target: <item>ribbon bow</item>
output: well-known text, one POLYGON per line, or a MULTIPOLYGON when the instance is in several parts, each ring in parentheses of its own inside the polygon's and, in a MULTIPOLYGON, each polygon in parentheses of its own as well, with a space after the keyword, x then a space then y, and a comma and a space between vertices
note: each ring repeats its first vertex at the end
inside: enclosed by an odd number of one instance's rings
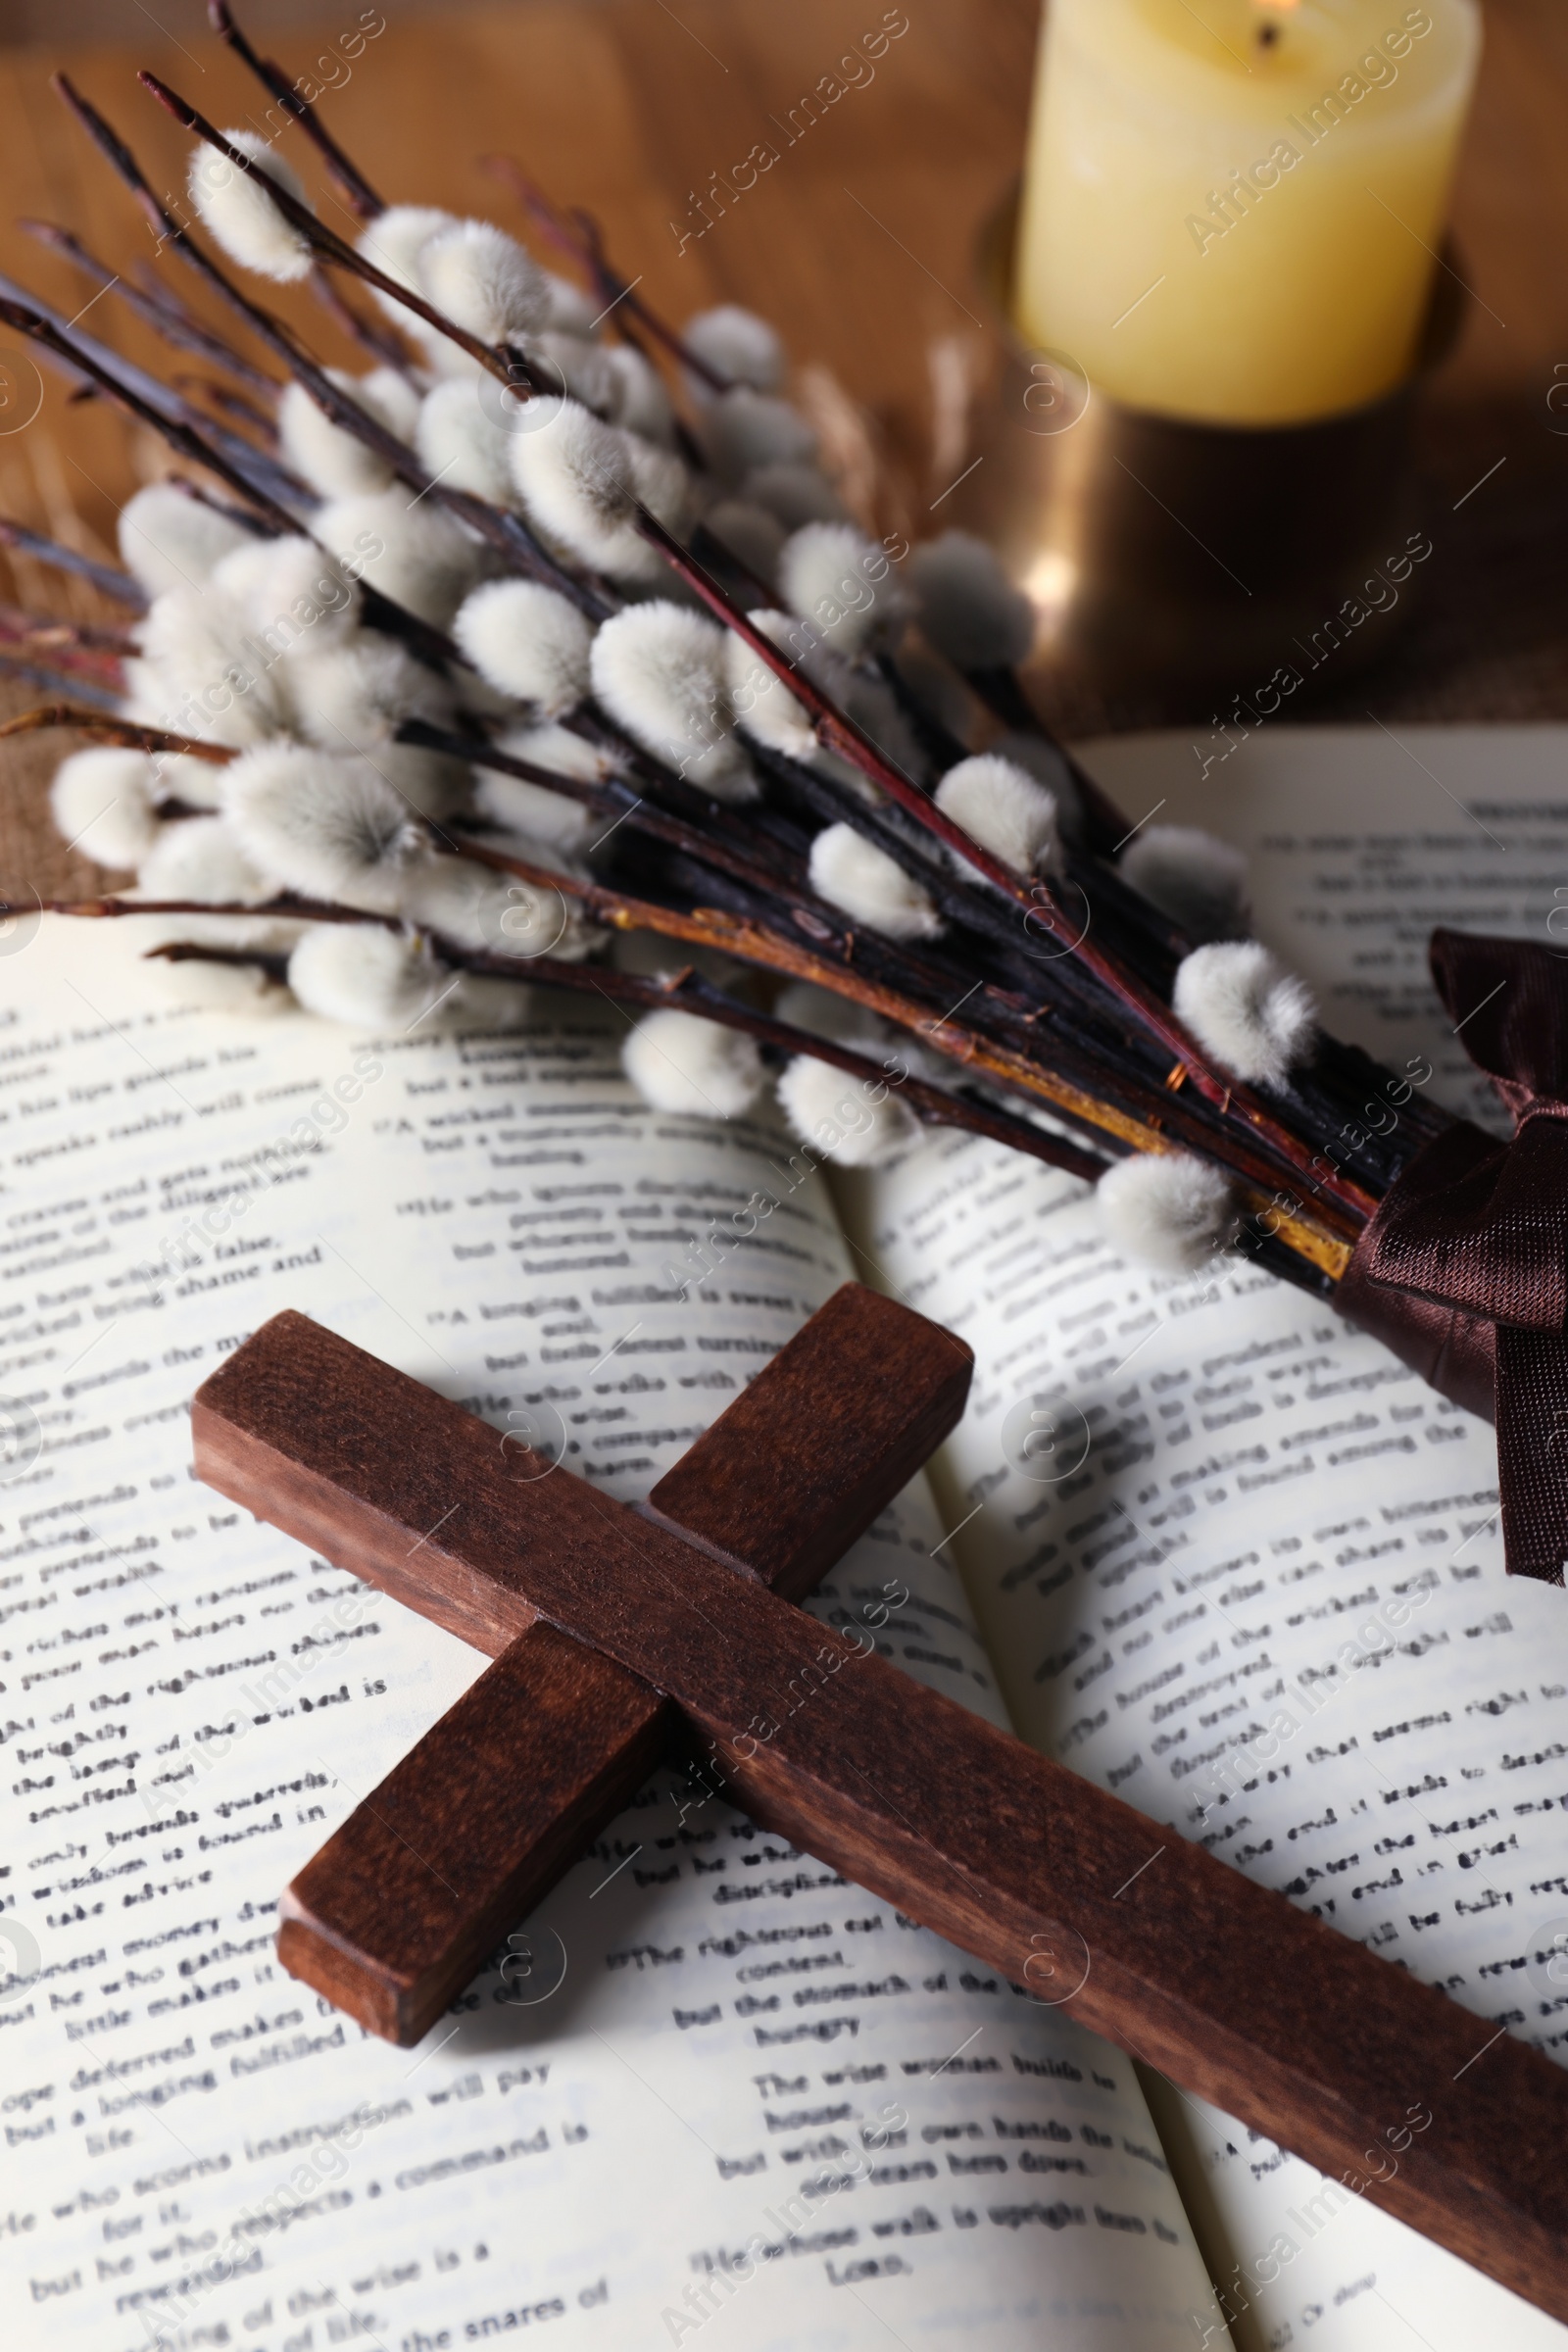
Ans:
POLYGON ((1431 938, 1430 962, 1436 987, 1473 1062, 1490 1078, 1516 1122, 1512 1141, 1502 1142, 1461 1121, 1417 1154, 1396 1183, 1357 1246, 1340 1291, 1340 1305, 1446 1396, 1496 1422, 1503 1535, 1507 1572, 1562 1584, 1568 1552, 1568 965, 1548 948, 1439 930, 1431 938))

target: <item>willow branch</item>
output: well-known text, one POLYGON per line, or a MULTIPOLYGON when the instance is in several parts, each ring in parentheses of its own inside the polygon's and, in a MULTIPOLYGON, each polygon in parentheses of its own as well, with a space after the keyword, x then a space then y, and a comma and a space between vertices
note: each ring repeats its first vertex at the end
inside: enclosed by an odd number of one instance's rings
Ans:
POLYGON ((15 649, 0 646, 0 671, 36 691, 58 695, 84 695, 107 715, 113 713, 121 700, 118 693, 97 684, 89 677, 15 649))
MULTIPOLYGON (((533 864, 482 842, 467 842, 464 855, 541 888, 573 897, 607 927, 623 931, 643 931, 709 948, 788 977, 810 981, 909 1031, 936 1050, 1017 1092, 1039 1100, 1074 1124, 1105 1134, 1126 1149, 1165 1154, 1188 1145, 1150 1115, 1108 1101, 1008 1046, 962 1024, 954 1013, 932 1016, 929 1006, 875 979, 858 976, 819 953, 753 918, 713 907, 674 908, 630 896, 595 882, 533 864)), ((1282 1238, 1302 1256, 1337 1278, 1348 1261, 1350 1242, 1316 1210, 1306 1205, 1286 1216, 1279 1229, 1282 1238)), ((1271 1203, 1279 1174, 1238 1141, 1228 1163, 1260 1206, 1271 1203)), ((1197 1147, 1226 1165, 1211 1141, 1197 1147)))
POLYGON ((996 666, 960 672, 976 695, 1008 729, 1033 736, 1054 750, 1083 804, 1091 846, 1099 856, 1109 858, 1138 829, 1040 717, 1013 669, 996 666))
POLYGON ((1108 1163, 1059 1136, 929 1084, 905 1071, 895 1052, 881 1060, 751 1008, 689 969, 662 980, 588 965, 512 959, 469 954, 465 956, 465 968, 484 973, 510 962, 517 978, 653 1008, 677 1008, 748 1035, 787 1054, 820 1060, 866 1084, 897 1092, 925 1125, 949 1127, 980 1135, 1095 1184, 1108 1163))
POLYGON ((143 751, 192 757, 214 765, 225 765, 239 756, 234 750, 127 720, 111 713, 70 704, 41 706, 0 723, 0 739, 69 727, 95 735, 110 744, 143 751))
MULTIPOLYGON (((786 1054, 821 1060, 865 1084, 898 1094, 924 1123, 978 1134, 1094 1184, 1108 1162, 1032 1124, 930 1085, 905 1070, 895 1054, 881 1060, 757 1010, 718 989, 689 968, 668 977, 629 974, 615 969, 468 949, 435 930, 417 927, 445 965, 480 976, 553 988, 645 1009, 680 1009, 746 1035, 786 1054)), ((260 905, 100 899, 49 902, 45 911, 81 919, 184 915, 232 918, 284 917, 347 925, 372 924, 395 930, 406 927, 398 917, 285 898, 260 905)), ((146 951, 149 958, 276 965, 286 960, 265 951, 170 941, 146 951)))
POLYGON ((57 356, 100 386, 115 402, 159 434, 189 463, 218 476, 279 533, 295 535, 301 527, 288 511, 253 484, 187 422, 163 415, 128 384, 120 379, 91 353, 72 343, 48 318, 29 307, 7 298, 0 298, 0 319, 57 356))
POLYGON ((115 894, 77 900, 52 900, 44 904, 44 911, 84 920, 108 920, 138 915, 174 915, 288 919, 316 922, 373 922, 401 928, 399 918, 374 915, 282 892, 266 901, 218 903, 189 900, 138 900, 115 894))
POLYGON ((212 26, 299 125, 318 150, 346 204, 359 220, 368 222, 388 209, 366 177, 326 129, 310 103, 303 98, 275 62, 260 58, 233 17, 225 0, 210 0, 209 20, 212 26))
MULTIPOLYGON (((121 406, 159 434, 189 463, 217 475, 277 535, 312 537, 290 512, 254 484, 193 426, 163 415, 88 352, 74 348, 52 322, 23 304, 0 297, 0 319, 90 376, 121 406)), ((366 623, 400 637, 424 660, 441 667, 460 660, 451 638, 366 581, 360 583, 366 623)), ((334 561, 327 549, 320 549, 324 561, 334 561)))
POLYGON ((732 388, 730 380, 692 351, 610 263, 598 222, 580 208, 566 215, 512 157, 492 154, 482 159, 481 168, 504 182, 564 252, 569 253, 591 275, 598 291, 612 306, 631 313, 679 365, 717 394, 732 388))
POLYGON ((139 611, 145 610, 148 600, 146 592, 132 575, 85 556, 8 517, 0 516, 0 544, 50 567, 83 579, 104 596, 123 606, 139 611))
MULTIPOLYGON (((1092 1084, 1077 1081, 1059 1065, 1073 1057, 1056 1051, 1055 1067, 1027 1052, 932 1008, 949 998, 949 972, 926 969, 922 960, 873 937, 876 970, 852 969, 857 938, 829 906, 778 901, 777 885, 769 875, 748 874, 747 885, 762 899, 763 914, 700 906, 688 910, 663 906, 600 884, 539 867, 466 833, 462 855, 548 889, 574 896, 613 928, 644 930, 719 949, 767 969, 813 981, 925 1039, 941 1052, 1044 1102, 1075 1123, 1107 1134, 1126 1147, 1163 1152, 1190 1147, 1218 1157, 1217 1139, 1193 1125, 1173 1102, 1160 1102, 1132 1072, 1095 1070, 1092 1084), (785 928, 775 930, 767 918, 776 908, 785 928)), ((70 706, 55 706, 23 715, 0 729, 0 735, 71 724, 147 750, 193 751, 218 765, 239 756, 224 746, 204 745, 70 706)), ((1293 1245, 1319 1264, 1323 1246, 1344 1255, 1359 1226, 1345 1227, 1332 1212, 1301 1212, 1298 1222, 1315 1246, 1293 1245)), ((1280 1171, 1235 1137, 1228 1154, 1230 1165, 1265 1200, 1277 1189, 1280 1171)), ((705 858, 713 863, 711 845, 702 845, 705 858)))
POLYGON ((397 741, 431 749, 558 793, 723 874, 753 892, 813 908, 824 914, 830 912, 805 886, 802 866, 787 874, 759 862, 757 858, 613 781, 596 783, 542 766, 484 742, 414 717, 397 728, 397 741))
POLYGON ((132 282, 93 255, 72 232, 54 223, 26 218, 17 224, 37 242, 69 261, 79 272, 106 292, 112 289, 117 298, 172 348, 190 352, 226 370, 252 390, 273 398, 281 387, 164 290, 152 291, 132 282))
POLYGON ((1173 1080, 1191 1079, 1196 1089, 1224 1115, 1248 1126, 1303 1185, 1328 1198, 1360 1222, 1370 1216, 1376 1204, 1363 1189, 1340 1175, 1321 1176, 1312 1168, 1310 1150, 1275 1117, 1252 1090, 1215 1068, 1171 1010, 1141 978, 1095 944, 1088 929, 1077 933, 1071 916, 1043 877, 1027 882, 944 814, 749 617, 650 512, 637 508, 639 531, 724 624, 732 629, 808 709, 826 746, 846 758, 941 843, 977 869, 1026 918, 1077 957, 1174 1058, 1173 1080))
POLYGON ((515 395, 524 394, 532 387, 518 372, 516 362, 446 318, 416 291, 393 279, 358 252, 210 123, 204 116, 151 71, 142 70, 137 79, 183 127, 222 156, 236 170, 259 182, 267 197, 321 263, 342 269, 401 305, 459 347, 515 395))
POLYGON ((274 453, 279 445, 279 436, 274 416, 259 409, 242 393, 218 379, 183 370, 175 373, 171 380, 181 389, 202 395, 233 421, 246 425, 259 437, 270 453, 274 453))
MULTIPOLYGON (((449 489, 426 474, 411 450, 335 383, 287 323, 243 294, 155 195, 132 153, 63 74, 55 77, 55 87, 87 133, 131 191, 161 243, 168 243, 232 308, 304 388, 331 422, 353 435, 419 497, 427 496, 488 540, 514 568, 552 584, 597 623, 612 609, 604 596, 556 563, 519 514, 497 508, 470 493, 449 489)), ((396 626, 429 660, 458 659, 448 642, 445 656, 438 651, 438 635, 411 613, 396 626)), ((302 506, 312 497, 301 482, 297 486, 302 506)), ((461 332, 448 321, 441 328, 462 341, 461 332)), ((284 194, 269 178, 268 191, 281 199, 284 194)))
POLYGON ((7 605, 0 605, 0 642, 24 650, 51 656, 61 669, 80 675, 84 680, 113 691, 123 691, 122 659, 135 648, 121 632, 103 630, 67 618, 39 614, 7 605))
MULTIPOLYGON (((669 908, 598 883, 539 867, 484 841, 464 835, 461 854, 545 889, 576 897, 611 927, 653 932, 724 951, 768 970, 813 981, 927 1040, 937 1050, 1047 1103, 1076 1124, 1109 1135, 1126 1147, 1164 1152, 1191 1147, 1218 1158, 1216 1140, 1126 1071, 1093 1069, 1081 1083, 1059 1065, 1074 1056, 1055 1054, 1056 1067, 950 1014, 934 1013, 933 1004, 947 1001, 949 973, 924 970, 920 960, 875 939, 876 971, 851 968, 858 942, 831 907, 788 904, 777 909, 788 929, 774 929, 765 916, 709 906, 669 908)), ((69 724, 148 751, 191 752, 218 765, 239 757, 234 751, 69 706, 51 706, 0 726, 0 736, 69 724)), ((1314 1244, 1290 1243, 1320 1264, 1324 1246, 1344 1256, 1358 1227, 1343 1230, 1337 1217, 1303 1210, 1297 1223, 1314 1244)), ((1233 1137, 1228 1164, 1266 1200, 1278 1186, 1279 1171, 1233 1137)), ((772 900, 763 896, 765 914, 773 913, 772 900)))

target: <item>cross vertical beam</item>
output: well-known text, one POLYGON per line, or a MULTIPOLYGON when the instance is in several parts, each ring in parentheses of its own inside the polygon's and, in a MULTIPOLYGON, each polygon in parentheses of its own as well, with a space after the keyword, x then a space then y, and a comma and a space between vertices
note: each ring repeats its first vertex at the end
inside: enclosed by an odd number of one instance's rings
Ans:
POLYGON ((1420 2102, 1433 2121, 1368 2195, 1517 2292, 1568 2321, 1568 2078, 1544 2058, 1159 1825, 817 1624, 712 1553, 564 1474, 514 1486, 499 1461, 495 1431, 298 1316, 265 1326, 202 1390, 194 1419, 201 1472, 224 1493, 374 1582, 399 1583, 426 1612, 518 1634, 540 1618, 667 1696, 721 1762, 734 1799, 754 1817, 1019 1984, 1039 1983, 1042 1952, 1059 1984, 1076 1952, 1084 1964, 1071 2014, 1332 2175, 1354 2168, 1420 2102), (456 1493, 461 1500, 408 1570, 409 1553, 456 1493))

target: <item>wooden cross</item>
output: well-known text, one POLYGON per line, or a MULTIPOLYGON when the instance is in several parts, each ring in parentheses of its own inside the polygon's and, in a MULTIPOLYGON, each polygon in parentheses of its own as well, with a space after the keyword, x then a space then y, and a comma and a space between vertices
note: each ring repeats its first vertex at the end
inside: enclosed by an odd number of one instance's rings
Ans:
POLYGON ((751 1816, 1024 1987, 1058 1999, 1077 2020, 1374 2199, 1559 2319, 1568 2320, 1568 2079, 1547 2061, 1335 1931, 792 1606, 867 1526, 958 1418, 972 1369, 968 1349, 926 1320, 853 1284, 838 1292, 637 1507, 619 1503, 295 1312, 270 1320, 197 1394, 191 1414, 198 1475, 229 1497, 492 1655, 490 1668, 318 1853, 282 1898, 281 1963, 376 2033, 409 2044, 631 1794, 675 1740, 720 1760, 728 1796, 751 1816))

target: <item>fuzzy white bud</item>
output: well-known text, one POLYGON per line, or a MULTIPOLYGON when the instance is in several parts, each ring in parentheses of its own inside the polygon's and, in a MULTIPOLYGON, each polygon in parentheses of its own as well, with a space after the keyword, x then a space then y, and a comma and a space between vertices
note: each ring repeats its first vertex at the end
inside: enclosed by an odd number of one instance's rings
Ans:
MULTIPOLYGON (((1053 870, 1060 863, 1060 845, 1055 799, 1047 788, 1007 760, 992 755, 980 755, 960 762, 946 773, 934 797, 937 807, 981 846, 1022 877, 1053 870)), ((969 862, 955 851, 955 863, 973 872, 969 862)))
MULTIPOLYGON (((785 376, 785 352, 780 337, 769 323, 755 313, 735 305, 721 305, 691 317, 680 333, 686 348, 731 386, 745 386, 760 393, 775 393, 785 376)), ((713 388, 694 375, 691 379, 693 392, 705 401, 713 398, 713 388)))
POLYGON ((212 587, 234 602, 264 661, 320 652, 348 641, 358 626, 360 592, 335 560, 308 537, 290 536, 247 542, 222 559, 212 575, 212 587))
MULTIPOLYGON (((410 205, 390 206, 361 231, 356 250, 380 272, 411 292, 419 292, 418 259, 423 246, 438 234, 458 224, 453 215, 437 208, 410 205)), ((406 306, 375 287, 373 297, 394 323, 408 331, 416 323, 406 306)))
MULTIPOLYGON (((1067 839, 1077 841, 1082 835, 1082 802, 1078 783, 1063 752, 1048 737, 1020 730, 1005 732, 991 741, 987 749, 995 756, 1008 760, 1051 792, 1056 804, 1059 827, 1067 839)), ((901 667, 906 665, 901 654, 901 667)))
POLYGON ((415 264, 420 290, 433 308, 472 336, 489 345, 518 342, 545 324, 550 305, 543 272, 523 247, 500 228, 481 220, 466 219, 453 222, 418 244, 415 264))
POLYGON ((136 715, 197 740, 243 748, 279 733, 287 724, 289 709, 281 665, 270 647, 249 626, 246 611, 214 580, 199 588, 177 588, 156 598, 134 628, 142 655, 126 663, 126 681, 136 715))
POLYGON ((568 925, 568 906, 560 892, 544 890, 460 857, 439 856, 416 859, 402 869, 396 909, 412 921, 467 950, 523 956, 557 955, 568 925))
POLYGON ((838 491, 817 466, 804 463, 772 463, 750 470, 740 485, 740 496, 769 512, 789 533, 812 522, 849 522, 850 517, 838 491))
POLYGON ((760 1094, 765 1074, 756 1043, 748 1036, 674 1007, 654 1010, 635 1025, 623 1043, 621 1059, 627 1076, 647 1102, 662 1112, 731 1119, 744 1113, 760 1094))
MULTIPOLYGON (((474 799, 476 812, 504 833, 518 836, 534 862, 549 863, 553 857, 572 858, 581 855, 610 820, 601 818, 591 808, 546 787, 497 771, 479 769, 474 799)), ((501 749, 512 750, 515 738, 502 741, 501 749)))
POLYGON ((726 632, 710 619, 662 599, 630 607, 603 623, 594 640, 591 657, 592 683, 603 706, 646 749, 715 798, 736 802, 756 798, 757 787, 735 732, 726 677, 726 632))
POLYGON ((785 527, 763 507, 742 499, 724 499, 707 510, 702 518, 705 530, 759 580, 771 585, 776 576, 776 564, 786 537, 785 527))
POLYGON ((404 718, 419 717, 442 727, 452 724, 452 696, 444 679, 415 659, 398 640, 368 630, 345 644, 296 656, 286 673, 299 733, 327 753, 363 755, 415 812, 432 816, 448 814, 468 786, 467 764, 460 759, 393 739, 404 718))
POLYGON ((370 1032, 407 1031, 432 1012, 452 981, 419 942, 379 925, 322 924, 307 929, 292 953, 288 968, 289 987, 308 1011, 347 1027, 370 1032))
MULTIPOLYGON (((801 761, 811 760, 818 748, 814 724, 806 707, 763 661, 739 635, 730 630, 725 636, 725 670, 728 696, 737 723, 760 743, 801 761)), ((797 658, 803 629, 800 621, 778 612, 758 611, 749 615, 753 625, 791 659, 797 658)))
POLYGON ((1139 832, 1117 861, 1124 878, 1195 942, 1205 943, 1234 938, 1247 929, 1247 858, 1232 845, 1195 828, 1150 825, 1139 832))
POLYGON ((502 508, 513 504, 509 432, 486 406, 485 388, 495 389, 489 380, 464 374, 441 381, 427 394, 420 408, 416 434, 416 451, 429 475, 445 489, 466 491, 502 508))
POLYGON ((811 884, 818 896, 858 921, 887 936, 902 940, 936 938, 943 929, 942 919, 928 893, 886 853, 846 823, 839 823, 814 837, 808 866, 811 884))
POLYGON ((793 1133, 837 1164, 850 1167, 878 1167, 902 1154, 919 1141, 920 1124, 905 1102, 881 1080, 860 1079, 816 1058, 803 1055, 791 1060, 778 1083, 778 1100, 793 1133))
POLYGON ((548 306, 548 327, 552 330, 583 338, 592 336, 604 305, 598 299, 593 300, 579 287, 552 272, 546 271, 544 275, 548 306))
POLYGON ((673 439, 674 413, 662 379, 642 354, 626 346, 612 346, 606 353, 612 380, 611 417, 624 430, 662 447, 668 447, 673 439))
POLYGON ((1178 1017, 1211 1058, 1244 1082, 1273 1087, 1283 1085, 1291 1070, 1311 1056, 1317 1014, 1310 991, 1257 941, 1207 944, 1192 952, 1177 968, 1172 1003, 1178 1017))
POLYGON ((783 599, 792 612, 808 620, 832 649, 853 662, 878 635, 886 635, 904 616, 904 599, 891 580, 889 560, 883 549, 851 524, 811 522, 794 533, 781 552, 778 574, 783 599))
POLYGON ((168 482, 158 482, 138 490, 120 513, 118 542, 123 564, 154 598, 172 589, 200 586, 223 558, 237 548, 253 543, 253 533, 168 482))
POLYGON ((534 380, 542 397, 565 395, 583 406, 607 422, 616 423, 617 382, 608 348, 583 335, 547 331, 530 339, 528 351, 534 380))
POLYGON ((816 456, 817 438, 810 425, 785 401, 743 387, 718 395, 703 413, 700 432, 710 469, 727 485, 736 485, 759 467, 779 464, 808 463, 816 456))
POLYGON ((520 412, 521 428, 511 436, 512 477, 529 514, 547 538, 580 562, 620 581, 658 581, 664 573, 663 560, 638 532, 635 509, 639 502, 677 534, 686 524, 689 487, 679 461, 606 424, 575 401, 540 396, 520 412))
POLYGON ((549 957, 558 961, 578 962, 600 944, 602 934, 584 918, 579 903, 552 885, 526 881, 459 857, 439 856, 416 860, 403 871, 397 909, 414 921, 466 948, 522 959, 549 957))
POLYGON ((1230 1183, 1217 1168, 1194 1156, 1178 1153, 1166 1155, 1140 1155, 1115 1163, 1100 1181, 1095 1195, 1102 1224, 1108 1240, 1131 1258, 1166 1273, 1185 1274, 1200 1270, 1230 1243, 1237 1229, 1236 1203, 1230 1183))
POLYGON ((404 485, 377 494, 337 500, 323 507, 314 518, 315 535, 355 574, 409 611, 436 626, 446 628, 480 568, 480 551, 456 520, 426 499, 416 502, 404 485))
MULTIPOLYGON (((391 466, 349 429, 334 422, 302 383, 287 384, 277 404, 280 458, 318 495, 327 499, 364 494, 387 488, 393 478, 391 466)), ((357 398, 353 378, 344 370, 325 371, 349 399, 357 398)))
POLYGON ((453 633, 466 660, 486 682, 504 694, 534 707, 546 717, 560 717, 583 702, 590 690, 590 655, 594 631, 586 618, 567 598, 538 582, 506 578, 480 586, 466 600, 454 620, 453 633))
MULTIPOLYGON (((477 811, 505 831, 520 834, 556 857, 572 858, 583 852, 612 821, 564 793, 486 767, 476 763, 474 800, 477 811)), ((508 730, 497 739, 496 748, 533 765, 594 783, 614 771, 593 747, 559 726, 508 730)), ((536 862, 549 863, 552 858, 537 858, 536 862)))
POLYGON ((909 565, 916 614, 927 641, 962 671, 1012 667, 1026 660, 1033 642, 1037 619, 1030 599, 1009 580, 995 551, 986 542, 966 532, 951 530, 913 551, 909 565))
POLYGON ((242 849, 263 871, 276 876, 285 889, 320 901, 340 901, 377 912, 397 909, 405 865, 423 849, 423 832, 402 796, 388 785, 369 761, 358 757, 341 758, 279 741, 247 754, 228 769, 227 815, 242 849))
POLYGON ((209 904, 258 904, 275 895, 276 887, 245 852, 231 826, 220 816, 201 816, 165 824, 139 867, 137 892, 148 899, 200 901, 209 904))
POLYGON ((222 133, 226 142, 259 169, 248 172, 203 141, 190 155, 187 183, 191 200, 204 226, 232 260, 277 282, 295 282, 309 275, 315 264, 306 234, 287 220, 267 190, 270 179, 298 203, 306 203, 305 190, 292 167, 259 133, 231 128, 222 133))
POLYGON ((100 746, 74 753, 56 769, 49 796, 55 827, 64 839, 96 863, 118 871, 136 868, 154 847, 161 827, 154 808, 162 790, 156 763, 147 754, 133 749, 100 746))

